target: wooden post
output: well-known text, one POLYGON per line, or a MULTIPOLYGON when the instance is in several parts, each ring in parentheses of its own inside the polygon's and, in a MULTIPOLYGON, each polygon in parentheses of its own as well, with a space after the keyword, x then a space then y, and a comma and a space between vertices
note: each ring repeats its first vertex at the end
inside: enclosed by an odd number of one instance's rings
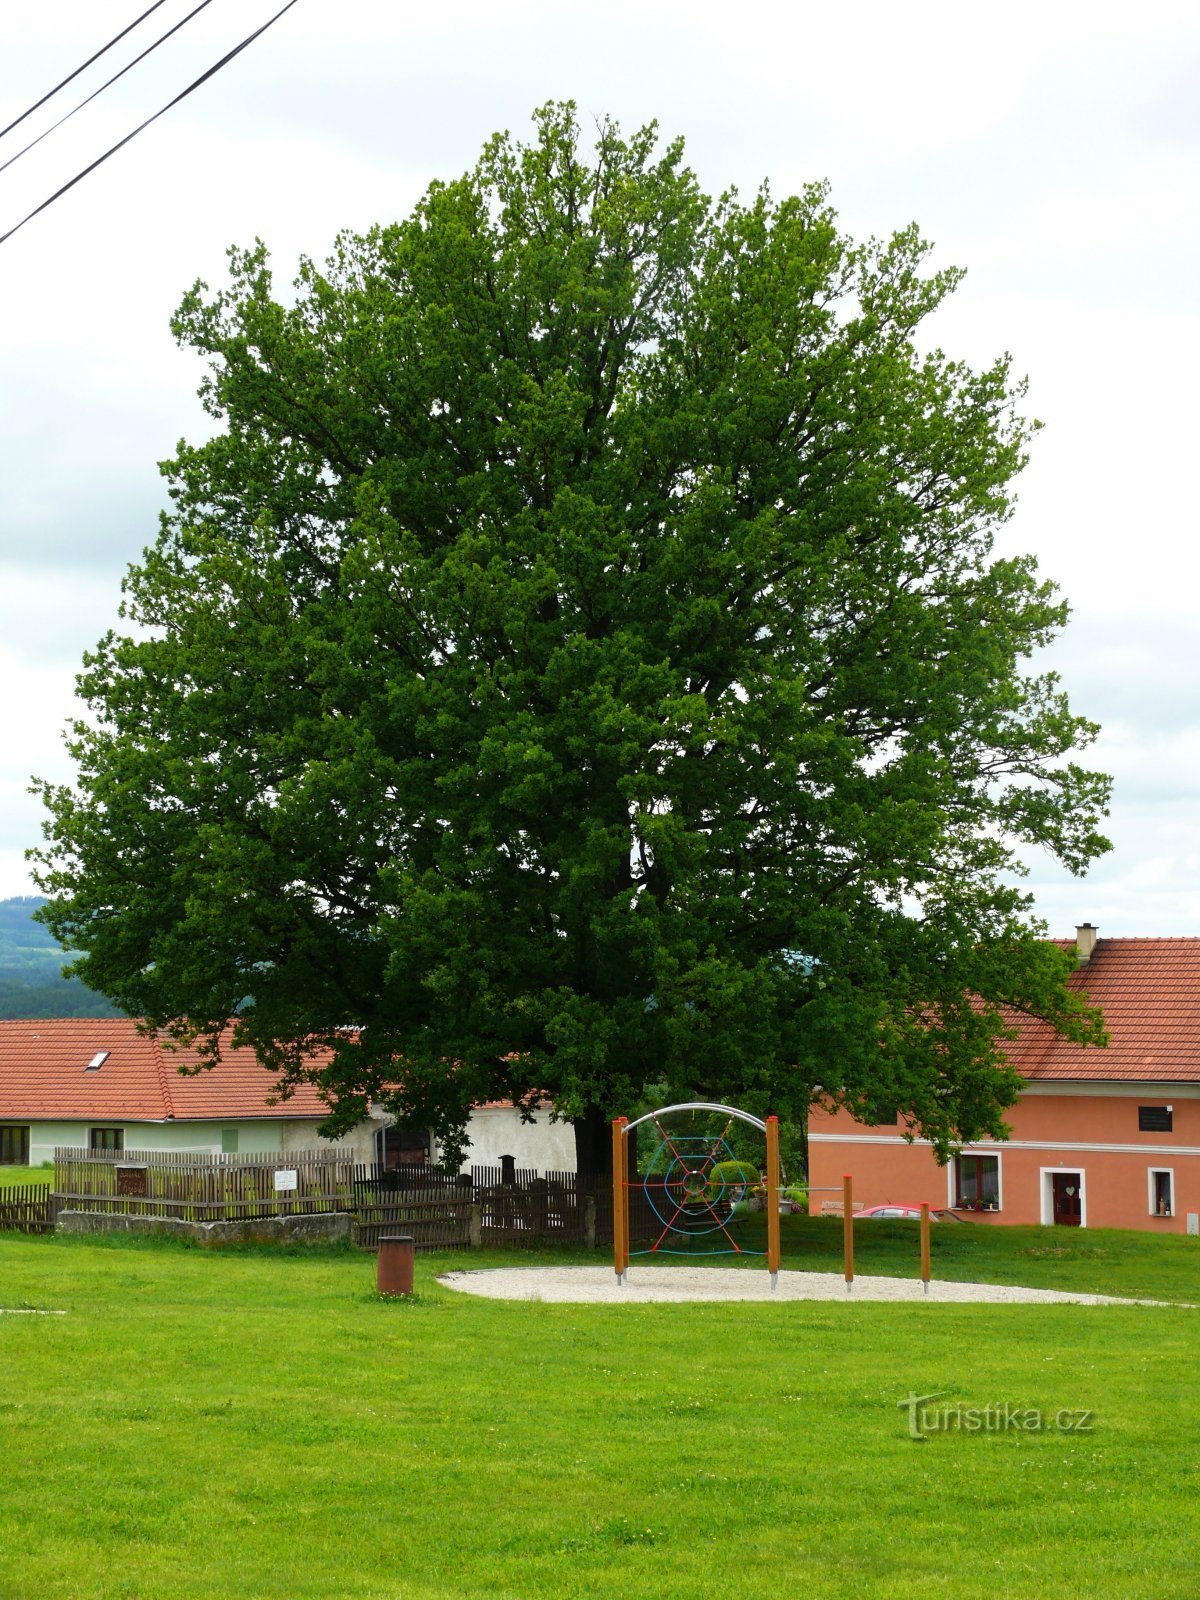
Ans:
POLYGON ((621 1148, 621 1191, 620 1198, 622 1250, 622 1282, 627 1278, 629 1267, 630 1241, 630 1211, 629 1156, 630 1140, 627 1127, 628 1119, 623 1117, 619 1119, 622 1131, 621 1148))
POLYGON ((619 1284, 623 1281, 623 1276, 627 1262, 627 1240, 625 1233, 627 1215, 625 1201, 625 1118, 615 1118, 612 1123, 612 1210, 614 1269, 619 1284))
POLYGON ((779 1130, 778 1119, 774 1114, 766 1119, 766 1188, 767 1226, 767 1264, 771 1279, 771 1289, 775 1292, 780 1264, 779 1152, 779 1130))
POLYGON ((844 1237, 844 1272, 847 1292, 852 1292, 854 1270, 853 1199, 853 1183, 851 1175, 843 1175, 844 1237))
POLYGON ((923 1292, 928 1295, 931 1272, 930 1249, 930 1210, 928 1202, 923 1202, 920 1207, 920 1227, 921 1275, 923 1285, 923 1292))
POLYGON ((595 1250, 597 1243, 596 1212, 596 1199, 594 1194, 588 1193, 584 1199, 583 1212, 583 1221, 584 1243, 586 1248, 595 1250))

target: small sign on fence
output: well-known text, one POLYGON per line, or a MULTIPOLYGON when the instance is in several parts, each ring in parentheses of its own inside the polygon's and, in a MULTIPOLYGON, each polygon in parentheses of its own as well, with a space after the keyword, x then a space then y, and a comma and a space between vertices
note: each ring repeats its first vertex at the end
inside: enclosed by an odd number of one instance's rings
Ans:
POLYGON ((298 1174, 296 1169, 276 1169, 274 1176, 274 1187, 277 1192, 288 1191, 295 1191, 298 1186, 298 1174))

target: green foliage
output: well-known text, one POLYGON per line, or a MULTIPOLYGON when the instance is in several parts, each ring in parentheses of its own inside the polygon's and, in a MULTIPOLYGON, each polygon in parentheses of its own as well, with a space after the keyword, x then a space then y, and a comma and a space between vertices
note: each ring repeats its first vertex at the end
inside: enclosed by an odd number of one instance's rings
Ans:
POLYGON ((201 395, 218 431, 166 465, 174 507, 125 589, 136 637, 107 636, 87 659, 81 689, 94 715, 75 729, 78 788, 46 786, 45 922, 76 950, 85 980, 162 1028, 212 1041, 230 1016, 268 1063, 300 1078, 316 1043, 336 1051, 322 1078, 343 1128, 386 1091, 400 1116, 452 1138, 474 1100, 552 1098, 587 1126, 636 1104, 647 1082, 803 1122, 813 1085, 854 1107, 888 1102, 938 1145, 998 1131, 1018 1086, 1000 1051, 1001 1005, 1017 1006, 1079 1039, 1099 1040, 1100 1022, 1065 991, 1069 957, 1043 941, 1015 881, 1030 843, 1080 872, 1099 851, 1107 782, 1073 760, 1096 730, 1071 712, 1056 680, 1024 670, 1067 613, 1030 558, 991 555, 1031 433, 1006 358, 978 372, 934 349, 923 325, 959 281, 957 270, 932 271, 916 228, 859 245, 840 232, 825 189, 709 200, 673 144, 604 124, 586 157, 571 106, 546 106, 529 146, 498 135, 463 178, 433 185, 408 220, 339 239, 325 269, 304 260, 293 297, 276 298, 264 246, 232 251, 229 287, 189 291, 173 324, 178 339, 211 362, 201 395))
POLYGON ((760 1173, 754 1165, 745 1161, 730 1160, 714 1164, 710 1171, 710 1184, 713 1190, 726 1187, 752 1186, 760 1182, 760 1173))

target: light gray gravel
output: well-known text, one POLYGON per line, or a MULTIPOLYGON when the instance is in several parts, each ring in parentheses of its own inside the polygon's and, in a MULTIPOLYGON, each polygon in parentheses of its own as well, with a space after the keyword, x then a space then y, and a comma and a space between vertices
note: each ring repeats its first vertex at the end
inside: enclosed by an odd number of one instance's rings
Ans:
POLYGON ((836 1300, 845 1302, 913 1300, 946 1303, 1067 1303, 1097 1305, 1162 1305, 1168 1302, 1120 1299, 1108 1296, 999 1285, 934 1280, 926 1297, 919 1279, 859 1276, 848 1294, 842 1274, 786 1271, 779 1274, 777 1291, 772 1295, 767 1271, 750 1269, 665 1266, 632 1267, 623 1286, 618 1285, 611 1267, 564 1266, 449 1272, 438 1280, 454 1290, 490 1298, 565 1303, 639 1304, 654 1302, 672 1302, 836 1300))

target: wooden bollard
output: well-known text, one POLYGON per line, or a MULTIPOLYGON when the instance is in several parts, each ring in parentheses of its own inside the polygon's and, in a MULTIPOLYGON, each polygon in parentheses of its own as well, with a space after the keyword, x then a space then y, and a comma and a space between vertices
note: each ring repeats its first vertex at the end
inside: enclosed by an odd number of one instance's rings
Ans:
POLYGON ((843 1180, 844 1236, 844 1271, 847 1293, 852 1291, 854 1275, 853 1191, 853 1183, 851 1175, 845 1175, 843 1180))
POLYGON ((923 1202, 920 1209, 920 1229, 921 1275, 924 1293, 928 1295, 931 1272, 930 1230, 930 1208, 928 1202, 923 1202))
POLYGON ((414 1272, 414 1242, 411 1236, 391 1235, 381 1237, 378 1243, 377 1266, 377 1291, 380 1295, 395 1296, 411 1296, 413 1292, 414 1272))
POLYGON ((766 1121, 766 1154, 767 1260, 772 1292, 776 1291, 780 1260, 779 1181, 778 1118, 772 1114, 766 1121))

